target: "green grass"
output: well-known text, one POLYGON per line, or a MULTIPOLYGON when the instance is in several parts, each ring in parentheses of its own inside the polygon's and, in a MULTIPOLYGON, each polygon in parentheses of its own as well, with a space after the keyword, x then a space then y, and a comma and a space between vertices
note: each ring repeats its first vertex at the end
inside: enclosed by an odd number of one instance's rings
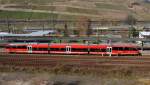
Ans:
POLYGON ((4 11, 0 10, 0 19, 8 19, 6 18, 11 19, 29 19, 27 18, 34 19, 59 19, 70 20, 74 20, 78 18, 78 16, 71 15, 57 14, 43 13, 32 12, 28 12, 14 11, 4 11))
POLYGON ((19 8, 26 9, 39 10, 44 10, 53 11, 57 8, 54 6, 50 6, 36 5, 19 5, 15 6, 7 6, 4 8, 19 8))
POLYGON ((79 8, 67 7, 67 11, 73 13, 79 13, 92 14, 98 14, 98 10, 92 9, 85 9, 79 8))
POLYGON ((29 3, 40 4, 45 4, 54 2, 59 1, 64 1, 62 0, 1 0, 1 3, 4 4, 11 4, 9 3, 14 4, 25 4, 29 3))
POLYGON ((113 4, 101 3, 95 3, 96 7, 102 9, 108 9, 121 10, 127 10, 127 8, 123 5, 118 5, 120 4, 115 5, 117 4, 113 4))
POLYGON ((34 19, 49 19, 53 17, 53 19, 57 19, 58 14, 57 16, 57 14, 43 13, 27 12, 13 11, 2 11, 1 9, 0 14, 0 19, 8 19, 6 18, 11 19, 29 19, 27 18, 34 19))
MULTIPOLYGON (((58 14, 42 13, 33 12, 29 12, 13 11, 2 11, 1 9, 0 14, 0 19, 6 19, 7 21, 7 17, 9 19, 59 19, 57 20, 61 19, 68 20, 66 19, 70 20, 74 20, 78 17, 77 16, 58 14)), ((34 26, 32 27, 37 27, 37 26, 42 28, 43 24, 44 23, 21 23, 17 24, 11 24, 9 27, 11 29, 15 27, 15 29, 18 29, 16 30, 24 28, 27 24, 28 27, 32 26, 30 27, 34 26)), ((0 29, 3 30, 8 31, 8 27, 7 22, 6 24, 0 24, 0 29)), ((64 28, 64 25, 58 23, 54 25, 56 26, 54 27, 62 29, 64 28)), ((47 26, 51 28, 53 25, 53 23, 45 23, 45 26, 47 26)), ((72 24, 68 24, 71 26, 72 26, 72 24)))

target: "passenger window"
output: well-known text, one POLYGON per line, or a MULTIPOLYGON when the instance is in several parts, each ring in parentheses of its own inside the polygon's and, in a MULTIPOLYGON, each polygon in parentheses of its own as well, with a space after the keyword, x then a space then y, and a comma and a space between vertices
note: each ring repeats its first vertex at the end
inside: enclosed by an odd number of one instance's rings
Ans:
POLYGON ((89 50, 86 48, 84 48, 78 51, 84 52, 87 52, 89 50))
POLYGON ((77 52, 80 50, 76 48, 72 48, 72 51, 77 52))
POLYGON ((137 50, 136 48, 130 48, 130 50, 134 51, 138 51, 137 50))
POLYGON ((37 51, 39 49, 35 48, 32 48, 32 50, 37 51))
POLYGON ((127 47, 125 47, 124 50, 131 50, 127 47))
POLYGON ((106 52, 106 49, 102 49, 99 51, 103 52, 106 52))
POLYGON ((5 48, 7 48, 7 49, 11 47, 6 46, 5 48))
POLYGON ((122 51, 123 49, 123 47, 119 47, 118 50, 122 51))
POLYGON ((43 48, 44 51, 47 51, 49 49, 47 48, 43 48))
POLYGON ((91 52, 99 52, 101 50, 99 49, 90 49, 91 52))
POLYGON ((60 51, 65 51, 65 48, 61 48, 60 51))
POLYGON ((59 51, 59 48, 50 48, 51 51, 59 51))
POLYGON ((16 46, 12 46, 12 48, 18 48, 16 46))
POLYGON ((116 47, 111 48, 114 50, 118 50, 120 48, 116 47))
POLYGON ((26 49, 27 47, 26 46, 22 46, 22 48, 26 49))
POLYGON ((80 48, 82 49, 78 48, 72 48, 72 51, 75 52, 87 52, 89 50, 86 48, 80 48))

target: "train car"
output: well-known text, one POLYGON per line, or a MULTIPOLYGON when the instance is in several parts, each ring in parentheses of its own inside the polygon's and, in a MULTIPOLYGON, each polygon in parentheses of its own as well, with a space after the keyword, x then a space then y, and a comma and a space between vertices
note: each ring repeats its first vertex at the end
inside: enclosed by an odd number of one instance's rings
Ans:
POLYGON ((6 44, 5 50, 6 52, 11 53, 27 53, 27 45, 25 44, 8 44, 7 46, 6 44))
POLYGON ((57 54, 88 54, 88 50, 87 52, 88 46, 84 44, 51 44, 50 47, 50 53, 57 54))
POLYGON ((123 44, 119 45, 112 45, 112 55, 141 55, 140 51, 139 51, 137 46, 129 44, 123 44))
POLYGON ((95 55, 102 55, 102 56, 106 55, 110 56, 115 55, 140 55, 140 53, 137 48, 136 46, 130 45, 110 45, 112 46, 105 44, 107 45, 97 44, 72 44, 60 43, 56 43, 54 44, 11 44, 7 45, 6 50, 6 52, 11 53, 32 53, 39 54, 37 53, 46 54, 75 54, 82 55, 86 54, 95 55))

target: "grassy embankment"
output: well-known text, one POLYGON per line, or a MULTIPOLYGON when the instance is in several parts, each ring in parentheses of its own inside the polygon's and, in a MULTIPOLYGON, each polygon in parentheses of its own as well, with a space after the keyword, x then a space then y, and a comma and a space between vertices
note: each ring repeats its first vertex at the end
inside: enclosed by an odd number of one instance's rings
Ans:
MULTIPOLYGON (((58 15, 57 14, 43 13, 28 12, 13 11, 0 11, 0 19, 5 19, 5 20, 9 19, 13 20, 11 19, 27 19, 25 20, 30 19, 57 19, 58 15)), ((13 24, 9 25, 10 28, 14 28, 13 27, 17 28, 21 29, 20 28, 28 25, 31 26, 37 26, 35 25, 40 26, 42 26, 42 23, 38 23, 34 24, 35 23, 31 24, 33 23, 19 23, 17 24, 13 24)), ((3 29, 7 30, 8 27, 7 22, 6 24, 2 24, 0 25, 1 29, 3 29)))

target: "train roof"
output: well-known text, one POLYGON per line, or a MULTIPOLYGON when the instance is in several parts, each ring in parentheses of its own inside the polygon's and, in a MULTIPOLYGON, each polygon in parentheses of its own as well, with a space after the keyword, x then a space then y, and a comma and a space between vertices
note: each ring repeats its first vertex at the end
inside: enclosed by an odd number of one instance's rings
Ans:
MULTIPOLYGON (((38 46, 36 45, 41 46, 46 46, 49 44, 47 43, 29 43, 31 44, 27 43, 12 43, 7 45, 27 45, 38 46)), ((62 45, 66 46, 66 45, 70 46, 69 45, 77 46, 81 45, 79 46, 86 46, 84 45, 88 46, 88 44, 83 44, 75 43, 50 43, 49 45, 53 45, 57 46, 62 45)), ((89 44, 91 46, 109 46, 106 44, 89 44)))
MULTIPOLYGON (((46 46, 47 48, 48 45, 55 46, 59 46, 63 47, 66 46, 70 46, 79 47, 79 45, 81 49, 83 45, 84 47, 87 46, 88 46, 88 44, 72 43, 49 43, 51 44, 45 43, 29 43, 31 44, 27 43, 26 44, 24 43, 18 43, 20 44, 16 43, 11 43, 13 44, 7 44, 10 46, 11 45, 12 46, 16 45, 19 46, 23 45, 21 46, 25 45, 29 45, 41 47, 45 47, 46 46)), ((134 44, 122 43, 119 44, 115 43, 117 44, 112 44, 111 46, 114 47, 138 47, 138 46, 134 44)), ((103 48, 101 47, 105 47, 109 46, 108 44, 89 44, 89 46, 92 48, 99 47, 103 48)))
POLYGON ((115 43, 117 44, 112 44, 112 47, 139 47, 135 44, 129 43, 115 43))

